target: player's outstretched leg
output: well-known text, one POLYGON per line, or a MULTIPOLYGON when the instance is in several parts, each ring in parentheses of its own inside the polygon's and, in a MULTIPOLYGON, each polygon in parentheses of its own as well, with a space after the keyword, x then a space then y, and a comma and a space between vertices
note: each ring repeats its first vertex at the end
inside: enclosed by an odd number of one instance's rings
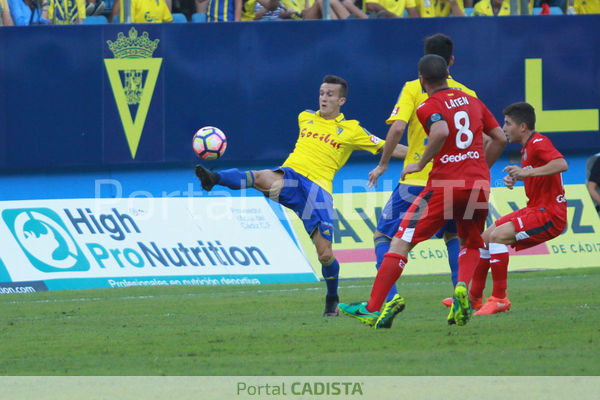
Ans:
POLYGON ((205 191, 209 191, 217 184, 218 184, 220 179, 218 173, 209 170, 202 166, 198 164, 195 168, 195 172, 201 183, 202 187, 205 191))
POLYGON ((392 327, 393 320, 398 313, 402 312, 405 308, 405 300, 397 294, 390 301, 386 302, 380 315, 374 326, 375 329, 388 329, 392 327))

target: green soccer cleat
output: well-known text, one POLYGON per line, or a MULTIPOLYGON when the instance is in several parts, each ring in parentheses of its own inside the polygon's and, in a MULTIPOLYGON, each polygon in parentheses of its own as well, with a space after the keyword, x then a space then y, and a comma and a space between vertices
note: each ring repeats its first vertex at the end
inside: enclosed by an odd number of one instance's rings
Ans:
POLYGON ((378 311, 374 312, 370 312, 366 309, 367 301, 363 302, 357 302, 348 304, 342 303, 338 303, 338 309, 347 315, 358 319, 362 322, 369 326, 373 326, 380 316, 380 314, 378 311))
POLYGON ((374 329, 387 329, 391 328, 394 317, 405 309, 405 300, 397 294, 390 301, 386 302, 380 316, 374 325, 374 329))
POLYGON ((448 317, 448 323, 452 325, 451 319, 451 315, 453 315, 452 319, 457 325, 462 326, 466 325, 468 321, 471 317, 472 313, 469 297, 466 285, 464 282, 460 282, 456 285, 453 298, 453 302, 450 313, 448 317))

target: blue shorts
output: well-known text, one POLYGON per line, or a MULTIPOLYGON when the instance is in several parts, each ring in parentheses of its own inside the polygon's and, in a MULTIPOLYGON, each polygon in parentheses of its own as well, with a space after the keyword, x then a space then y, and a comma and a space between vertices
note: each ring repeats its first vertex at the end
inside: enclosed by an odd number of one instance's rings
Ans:
MULTIPOLYGON (((379 219, 377 227, 377 231, 391 239, 396 233, 402 219, 410 206, 425 187, 411 185, 399 184, 394 190, 390 198, 386 204, 379 219)), ((450 220, 434 235, 438 238, 442 238, 445 231, 456 234, 457 230, 456 224, 454 220, 450 220)))
POLYGON ((333 221, 334 215, 332 195, 321 187, 299 173, 288 167, 282 167, 274 170, 284 172, 284 185, 276 201, 280 204, 294 211, 302 221, 307 232, 311 237, 317 227, 322 236, 327 240, 333 242, 333 221))

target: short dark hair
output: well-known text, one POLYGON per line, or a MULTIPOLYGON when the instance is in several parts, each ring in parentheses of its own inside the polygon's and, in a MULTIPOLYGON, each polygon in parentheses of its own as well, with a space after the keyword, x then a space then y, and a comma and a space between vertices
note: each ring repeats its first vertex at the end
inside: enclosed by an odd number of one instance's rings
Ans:
POLYGON ((340 97, 346 98, 347 96, 348 90, 348 86, 347 82, 343 78, 333 75, 328 75, 323 78, 323 83, 336 84, 340 85, 341 87, 339 93, 340 97))
POLYGON ((517 124, 525 123, 528 129, 535 130, 535 125, 536 119, 535 110, 533 106, 528 103, 524 102, 517 102, 508 106, 503 110, 503 114, 509 117, 517 124))
POLYGON ((432 84, 441 84, 446 81, 448 72, 448 66, 445 60, 439 55, 430 54, 422 57, 418 64, 418 70, 419 74, 427 83, 432 84))
POLYGON ((453 42, 449 36, 439 33, 425 38, 424 55, 433 54, 440 56, 445 59, 446 63, 450 65, 450 61, 453 54, 453 42))

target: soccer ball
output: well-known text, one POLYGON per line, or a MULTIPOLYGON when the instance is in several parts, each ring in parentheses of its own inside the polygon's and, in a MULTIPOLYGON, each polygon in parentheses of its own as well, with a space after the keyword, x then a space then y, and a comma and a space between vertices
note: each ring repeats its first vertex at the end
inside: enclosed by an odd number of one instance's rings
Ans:
POLYGON ((215 160, 223 155, 227 146, 227 140, 225 134, 218 128, 210 126, 206 126, 199 129, 195 134, 193 138, 193 149, 197 156, 205 160, 215 160))

